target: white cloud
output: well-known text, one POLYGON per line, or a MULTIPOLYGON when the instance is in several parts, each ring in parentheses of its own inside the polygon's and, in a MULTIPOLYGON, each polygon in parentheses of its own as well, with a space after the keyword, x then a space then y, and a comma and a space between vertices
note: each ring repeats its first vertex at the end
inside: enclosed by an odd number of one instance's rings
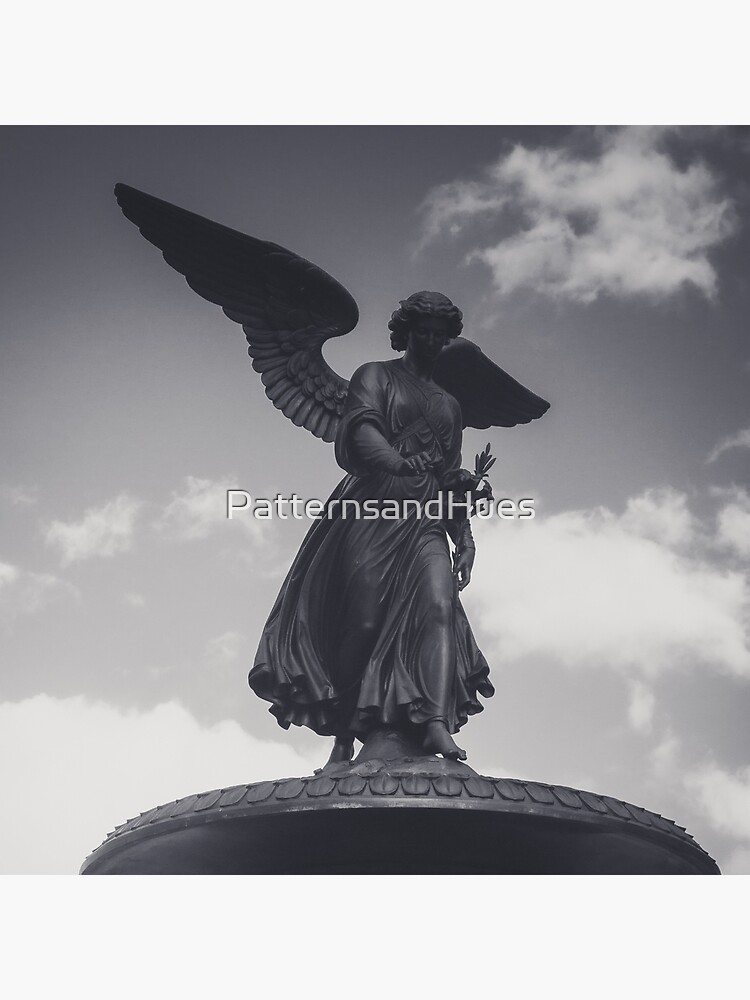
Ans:
POLYGON ((665 672, 687 669, 719 672, 746 681, 750 676, 750 574, 741 571, 723 544, 721 512, 739 501, 740 491, 714 491, 719 518, 694 516, 684 495, 671 490, 651 490, 629 500, 622 515, 603 508, 569 512, 530 521, 485 522, 476 526, 478 550, 473 582, 463 597, 490 662, 500 664, 536 658, 566 668, 610 671, 626 679, 628 690, 627 719, 634 733, 654 739, 649 768, 642 778, 654 804, 673 801, 680 819, 709 838, 712 829, 735 840, 726 871, 750 871, 747 842, 750 837, 750 767, 731 773, 711 763, 698 765, 684 761, 682 743, 669 727, 666 709, 655 723, 655 684, 665 672))
POLYGON ((285 745, 265 742, 248 735, 234 720, 203 728, 186 709, 175 703, 162 704, 151 710, 125 712, 105 703, 92 703, 81 697, 58 699, 41 695, 16 703, 0 703, 0 759, 14 761, 2 779, 4 803, 14 822, 0 823, 0 861, 7 873, 75 873, 84 859, 116 825, 152 807, 195 792, 277 777, 308 774, 324 759, 327 749, 321 742, 320 758, 304 757, 285 745))
POLYGON ((209 640, 206 645, 205 653, 210 666, 222 666, 237 660, 246 642, 246 637, 240 633, 231 630, 209 640))
POLYGON ((38 500, 38 486, 29 487, 23 486, 16 487, 8 487, 4 488, 3 493, 11 504, 15 506, 33 506, 37 504, 38 500))
POLYGON ((664 793, 674 794, 680 803, 679 814, 684 823, 692 813, 691 827, 707 823, 711 828, 736 842, 727 857, 719 860, 723 874, 750 874, 750 771, 750 767, 740 768, 733 772, 712 761, 689 766, 683 758, 682 745, 669 731, 651 754, 653 773, 664 793))
POLYGON ((14 583, 18 579, 19 571, 17 567, 7 563, 0 563, 0 587, 14 583))
POLYGON ((625 512, 620 521, 621 526, 628 532, 643 538, 647 538, 671 548, 679 548, 688 545, 696 539, 697 521, 688 508, 686 496, 670 488, 648 490, 638 497, 628 499, 625 512))
POLYGON ((55 601, 65 597, 79 598, 79 591, 70 584, 50 574, 38 573, 22 570, 8 563, 0 563, 0 622, 6 626, 18 617, 36 613, 55 601))
POLYGON ((750 846, 736 849, 722 865, 722 873, 725 875, 750 875, 750 846))
MULTIPOLYGON (((499 661, 542 655, 565 665, 615 669, 636 680, 680 667, 696 665, 750 678, 750 583, 744 574, 707 558, 712 549, 699 538, 692 548, 681 552, 673 547, 697 537, 684 499, 670 492, 650 492, 631 501, 621 517, 602 507, 527 521, 490 522, 478 529, 479 543, 474 579, 465 597, 499 661), (676 528, 665 524, 669 511, 676 515, 676 528)), ((646 719, 646 701, 639 697, 634 718, 646 719)))
POLYGON ((668 780, 672 785, 679 776, 677 763, 681 747, 680 742, 669 728, 651 752, 651 761, 654 773, 659 777, 668 780))
POLYGON ((726 437, 716 445, 709 455, 708 462, 710 463, 715 461, 726 451, 737 448, 750 448, 750 428, 747 428, 726 437))
POLYGON ((642 682, 636 681, 631 685, 631 695, 628 710, 628 720, 634 729, 641 732, 648 732, 651 728, 655 706, 655 699, 653 691, 642 682))
POLYGON ((688 789, 698 796, 701 807, 717 829, 734 837, 750 839, 750 767, 741 768, 733 774, 716 765, 710 765, 694 771, 685 778, 685 784, 688 789))
POLYGON ((60 548, 62 564, 64 565, 94 557, 110 557, 131 549, 136 518, 141 506, 141 502, 123 493, 99 508, 88 508, 80 521, 67 523, 57 520, 51 523, 45 533, 47 543, 60 548))
POLYGON ((742 558, 750 558, 750 496, 746 491, 738 489, 729 492, 733 498, 721 508, 717 515, 717 542, 742 558))
POLYGON ((136 608, 141 608, 145 607, 146 602, 144 597, 141 594, 129 592, 124 594, 124 601, 130 606, 136 608))
POLYGON ((227 516, 227 490, 239 488, 237 477, 225 476, 215 480, 187 476, 183 493, 173 492, 171 501, 167 504, 155 527, 167 537, 175 541, 187 541, 204 539, 215 529, 237 530, 232 526, 239 524, 244 532, 257 544, 262 544, 266 539, 263 524, 249 515, 233 518, 230 522, 227 516))
POLYGON ((628 127, 600 133, 600 149, 594 158, 578 157, 565 148, 528 149, 518 144, 490 167, 481 180, 450 182, 431 191, 424 202, 425 234, 423 245, 445 233, 454 237, 465 233, 475 245, 465 260, 480 260, 490 268, 497 293, 504 295, 525 288, 556 298, 590 303, 603 294, 624 298, 636 296, 665 299, 689 283, 710 299, 716 294, 717 275, 708 254, 735 230, 733 204, 721 194, 717 180, 706 165, 696 161, 681 170, 661 147, 666 129, 651 127, 628 127))

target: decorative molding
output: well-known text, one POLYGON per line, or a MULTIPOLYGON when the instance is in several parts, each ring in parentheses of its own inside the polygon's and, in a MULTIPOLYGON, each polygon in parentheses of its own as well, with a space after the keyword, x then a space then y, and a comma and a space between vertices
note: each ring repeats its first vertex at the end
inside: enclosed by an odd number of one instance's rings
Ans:
POLYGON ((195 794, 151 809, 118 826, 107 836, 102 848, 145 828, 189 820, 192 815, 208 821, 242 813, 365 805, 372 806, 428 804, 526 814, 628 825, 664 835, 699 852, 709 862, 714 861, 684 828, 659 814, 611 797, 559 785, 478 775, 466 766, 431 758, 417 760, 406 758, 399 760, 369 760, 356 764, 339 764, 325 768, 309 776, 258 782, 195 794))

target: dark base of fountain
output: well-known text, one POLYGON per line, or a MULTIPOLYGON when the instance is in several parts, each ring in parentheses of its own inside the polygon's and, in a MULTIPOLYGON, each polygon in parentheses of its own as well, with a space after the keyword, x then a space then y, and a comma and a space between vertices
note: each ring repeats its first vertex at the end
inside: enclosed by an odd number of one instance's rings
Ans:
POLYGON ((410 748, 389 734, 377 734, 353 762, 330 765, 311 776, 256 783, 200 793, 155 808, 117 828, 83 863, 81 874, 720 874, 716 863, 682 828, 657 814, 610 797, 560 786, 479 775, 466 765, 432 756, 409 756, 410 748))

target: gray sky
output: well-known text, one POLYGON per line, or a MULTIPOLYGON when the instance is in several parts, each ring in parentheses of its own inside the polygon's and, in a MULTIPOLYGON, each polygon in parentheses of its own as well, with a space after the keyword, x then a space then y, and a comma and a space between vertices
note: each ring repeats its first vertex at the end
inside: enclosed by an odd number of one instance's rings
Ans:
POLYGON ((366 360, 391 357, 386 322, 399 299, 422 287, 444 290, 465 312, 465 334, 553 406, 531 427, 465 433, 465 465, 489 439, 498 461, 492 476, 496 496, 536 498, 534 522, 477 524, 478 567, 464 601, 498 693, 460 735, 476 770, 576 785, 636 801, 684 824, 727 871, 750 873, 750 572, 748 272, 748 130, 446 127, 3 128, 2 283, 0 637, 0 739, 27 822, 2 825, 0 855, 10 871, 73 871, 113 825, 157 803, 203 788, 309 771, 325 759, 329 744, 304 730, 284 733, 245 685, 262 625, 307 525, 290 520, 265 526, 223 518, 224 488, 325 498, 340 477, 331 448, 294 426, 269 404, 247 358, 241 330, 192 292, 120 213, 111 191, 120 180, 220 222, 296 250, 336 276, 360 302, 360 326, 326 353, 343 377, 366 360), (35 791, 43 779, 72 821, 57 845, 46 844, 35 791))

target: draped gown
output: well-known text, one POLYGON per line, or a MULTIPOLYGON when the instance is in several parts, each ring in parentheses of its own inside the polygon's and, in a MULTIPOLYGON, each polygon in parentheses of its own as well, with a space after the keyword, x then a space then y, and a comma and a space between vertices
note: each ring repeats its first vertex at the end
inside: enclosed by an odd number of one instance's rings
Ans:
POLYGON ((336 440, 336 460, 347 473, 328 500, 334 515, 318 518, 308 532, 284 582, 265 627, 248 683, 258 696, 272 703, 270 709, 281 726, 304 725, 321 735, 364 735, 375 726, 402 728, 442 717, 453 734, 482 707, 477 695, 492 696, 488 664, 477 645, 458 596, 444 521, 417 515, 411 504, 399 517, 353 518, 353 505, 334 503, 342 500, 376 501, 365 509, 386 515, 384 500, 426 501, 437 499, 444 475, 460 467, 462 422, 459 403, 434 383, 420 380, 399 360, 367 363, 354 373, 336 440), (404 458, 424 451, 439 464, 421 475, 403 477, 393 474, 404 458))

